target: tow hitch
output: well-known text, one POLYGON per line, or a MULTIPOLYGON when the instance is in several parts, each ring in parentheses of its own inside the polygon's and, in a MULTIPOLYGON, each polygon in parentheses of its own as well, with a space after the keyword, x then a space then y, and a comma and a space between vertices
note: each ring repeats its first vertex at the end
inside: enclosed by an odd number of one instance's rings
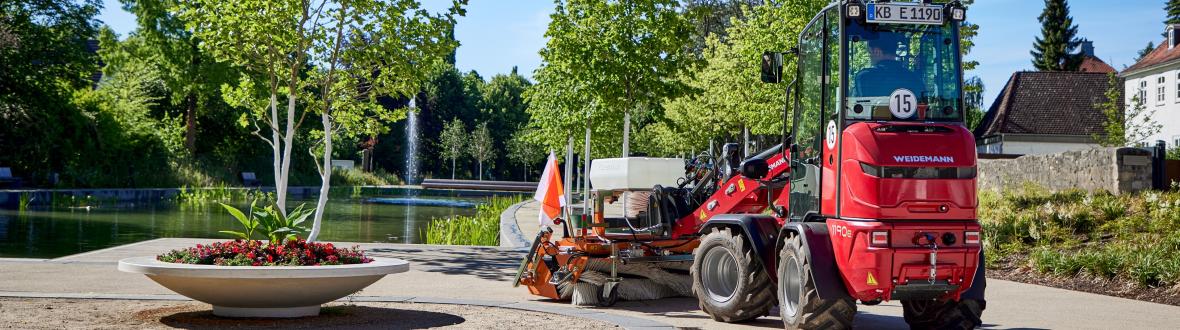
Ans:
POLYGON ((936 236, 931 233, 922 233, 914 237, 914 244, 920 246, 925 247, 930 249, 929 256, 929 274, 927 283, 916 282, 912 282, 896 286, 891 295, 891 299, 905 300, 918 299, 936 299, 955 291, 959 288, 959 285, 952 284, 945 280, 937 280, 938 268, 937 264, 938 256, 938 247, 936 236))

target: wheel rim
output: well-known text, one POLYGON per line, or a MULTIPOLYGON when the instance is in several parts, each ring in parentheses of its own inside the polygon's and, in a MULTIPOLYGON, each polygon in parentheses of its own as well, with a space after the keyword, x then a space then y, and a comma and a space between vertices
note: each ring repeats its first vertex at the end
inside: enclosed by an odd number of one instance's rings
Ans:
POLYGON ((733 298, 736 294, 739 279, 736 259, 730 252, 723 248, 718 247, 709 250, 705 255, 703 259, 702 272, 702 282, 710 299, 719 302, 726 302, 733 298))
POLYGON ((791 257, 785 260, 784 268, 785 272, 780 280, 780 285, 782 292, 783 317, 796 315, 798 309, 800 304, 801 294, 801 279, 799 265, 795 257, 791 257))

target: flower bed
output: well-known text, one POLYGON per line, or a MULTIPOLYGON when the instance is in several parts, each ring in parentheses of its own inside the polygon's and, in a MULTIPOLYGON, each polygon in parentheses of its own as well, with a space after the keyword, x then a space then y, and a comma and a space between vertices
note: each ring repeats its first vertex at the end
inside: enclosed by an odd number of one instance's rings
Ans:
POLYGON ((282 244, 267 244, 261 241, 237 239, 233 241, 219 242, 171 251, 157 256, 156 260, 172 263, 229 266, 305 266, 338 265, 371 263, 373 259, 364 256, 364 252, 357 247, 349 248, 338 248, 329 243, 308 242, 301 239, 291 239, 282 244))

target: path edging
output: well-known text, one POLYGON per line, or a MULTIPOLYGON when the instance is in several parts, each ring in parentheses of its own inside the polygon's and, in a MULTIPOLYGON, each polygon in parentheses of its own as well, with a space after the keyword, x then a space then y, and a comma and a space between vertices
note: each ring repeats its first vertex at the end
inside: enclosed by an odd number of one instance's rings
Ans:
POLYGON ((525 204, 531 202, 531 198, 512 205, 503 211, 500 216, 500 247, 506 247, 527 248, 531 243, 520 229, 515 216, 518 210, 525 204))
MULTIPOLYGON (((627 329, 677 329, 673 326, 663 322, 647 319, 623 315, 607 313, 599 310, 518 302, 506 302, 486 300, 477 300, 446 298, 410 296, 350 296, 336 300, 336 302, 382 302, 405 303, 423 303, 453 305, 465 305, 496 308, 503 308, 553 314, 578 318, 590 319, 607 323, 627 329)), ((188 301, 193 301, 183 296, 174 294, 120 294, 74 293, 49 293, 0 291, 0 297, 9 298, 81 299, 110 300, 188 301)))

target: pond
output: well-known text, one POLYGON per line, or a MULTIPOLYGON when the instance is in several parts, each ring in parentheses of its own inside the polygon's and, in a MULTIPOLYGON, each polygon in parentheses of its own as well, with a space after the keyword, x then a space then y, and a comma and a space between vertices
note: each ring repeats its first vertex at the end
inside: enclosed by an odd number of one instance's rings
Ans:
MULTIPOLYGON (((157 205, 90 208, 58 208, 26 211, 0 210, 0 257, 25 258, 53 258, 162 237, 232 238, 219 230, 238 230, 241 225, 216 203, 205 203, 181 206, 174 203, 162 203, 157 205)), ((328 203, 320 239, 328 241, 410 243, 421 243, 420 232, 431 219, 456 215, 473 215, 476 209, 469 207, 454 207, 441 203, 428 203, 433 206, 379 204, 366 202, 366 199, 342 199, 328 203)), ((462 199, 433 197, 419 197, 444 201, 482 202, 483 198, 462 199)), ((311 207, 315 200, 289 200, 288 205, 293 207, 305 202, 311 207)), ((248 208, 249 204, 238 204, 242 208, 248 208)))

